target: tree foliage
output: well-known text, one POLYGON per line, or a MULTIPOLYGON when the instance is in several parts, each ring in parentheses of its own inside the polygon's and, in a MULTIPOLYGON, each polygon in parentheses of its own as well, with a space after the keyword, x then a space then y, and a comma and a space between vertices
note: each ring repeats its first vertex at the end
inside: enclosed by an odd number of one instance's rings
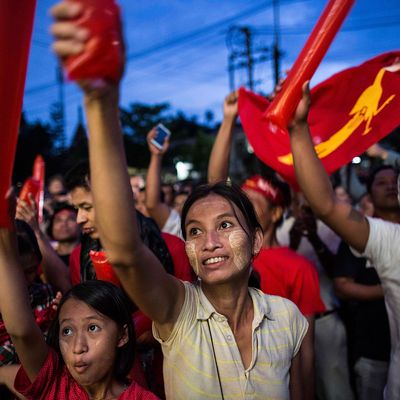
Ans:
MULTIPOLYGON (((200 174, 205 175, 206 167, 214 136, 214 132, 208 125, 199 123, 195 117, 189 117, 182 112, 172 111, 169 103, 162 103, 150 105, 141 103, 132 103, 128 107, 120 109, 121 123, 124 135, 124 141, 128 165, 136 168, 143 169, 147 168, 150 156, 146 140, 147 133, 160 122, 167 126, 172 132, 170 143, 170 148, 164 158, 163 168, 167 171, 175 173, 175 163, 179 161, 191 162, 200 174)), ((80 115, 75 131, 69 145, 65 145, 60 117, 59 109, 54 106, 51 110, 50 122, 44 123, 39 121, 31 123, 22 115, 14 169, 14 182, 21 182, 31 175, 33 161, 37 154, 41 154, 46 162, 46 175, 50 176, 59 173, 63 174, 72 166, 81 160, 88 157, 87 134, 80 115)))

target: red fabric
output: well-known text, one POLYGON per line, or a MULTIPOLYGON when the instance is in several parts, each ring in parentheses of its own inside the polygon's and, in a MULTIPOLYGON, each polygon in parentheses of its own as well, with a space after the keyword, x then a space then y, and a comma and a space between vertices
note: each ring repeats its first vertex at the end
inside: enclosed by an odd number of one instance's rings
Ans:
POLYGON ((5 195, 11 184, 11 180, 21 113, 31 37, 36 4, 34 0, 29 1, 1 0, 0 25, 0 55, 1 59, 0 66, 0 124, 1 128, 0 167, 0 226, 11 229, 13 225, 8 213, 9 209, 8 203, 5 199, 5 195))
POLYGON ((191 268, 185 249, 185 243, 178 237, 174 235, 162 232, 162 236, 167 246, 172 258, 174 266, 174 276, 179 279, 185 281, 193 282, 196 278, 192 268, 191 268))
POLYGON ((253 264, 255 270, 259 273, 260 277, 261 290, 267 294, 280 296, 288 299, 297 305, 299 309, 305 316, 325 311, 325 307, 321 299, 318 275, 316 270, 312 263, 289 248, 284 247, 278 248, 262 248, 258 256, 254 259, 253 264))
MULTIPOLYGON (((400 94, 400 70, 395 70, 400 64, 394 65, 400 57, 400 51, 383 54, 367 61, 359 66, 347 69, 334 75, 311 90, 312 103, 308 120, 313 141, 319 156, 327 172, 331 173, 343 166, 395 129, 400 123, 400 94)), ((264 115, 270 103, 264 98, 241 87, 239 94, 239 112, 244 131, 258 158, 274 169, 294 187, 297 187, 290 149, 289 136, 283 131, 273 132, 264 115)))
MULTIPOLYGON (((23 367, 20 368, 15 379, 14 387, 29 400, 85 400, 89 400, 89 396, 84 390, 72 377, 69 373, 66 367, 60 360, 55 351, 49 348, 49 352, 47 357, 34 382, 32 384, 24 371, 23 367)), ((117 398, 120 400, 130 400, 134 399, 141 400, 151 400, 158 399, 154 394, 144 389, 139 385, 133 381, 129 387, 117 398)))
POLYGON ((139 353, 137 351, 137 347, 135 350, 135 356, 132 368, 128 375, 129 380, 133 380, 137 383, 143 388, 147 390, 148 388, 148 384, 145 375, 143 367, 141 361, 139 353))
POLYGON ((73 250, 70 256, 69 261, 69 265, 70 277, 71 283, 73 286, 78 284, 81 282, 80 275, 80 262, 81 244, 78 244, 73 250))
POLYGON ((138 338, 146 332, 151 331, 152 327, 152 320, 150 319, 144 314, 139 310, 138 310, 133 313, 133 322, 134 324, 136 337, 138 338))

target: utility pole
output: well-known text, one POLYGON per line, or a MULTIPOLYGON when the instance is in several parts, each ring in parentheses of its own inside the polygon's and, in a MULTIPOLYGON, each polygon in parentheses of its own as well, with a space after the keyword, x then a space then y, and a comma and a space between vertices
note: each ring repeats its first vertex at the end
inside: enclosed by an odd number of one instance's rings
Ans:
POLYGON ((278 84, 280 77, 280 63, 281 53, 279 48, 280 30, 279 6, 279 0, 273 0, 273 12, 274 28, 274 32, 273 55, 273 67, 275 86, 278 84))
POLYGON ((64 78, 62 66, 59 62, 56 69, 56 76, 58 88, 58 101, 59 125, 60 133, 59 131, 60 138, 59 143, 62 151, 65 147, 65 117, 64 100, 65 102, 64 93, 64 78))
POLYGON ((242 32, 245 37, 245 52, 247 60, 248 80, 248 85, 251 91, 252 90, 254 89, 253 70, 253 65, 252 44, 252 34, 249 28, 247 27, 242 27, 244 28, 240 28, 242 32))
POLYGON ((270 49, 264 46, 255 47, 253 41, 254 34, 250 27, 246 26, 241 27, 237 26, 234 26, 229 29, 227 36, 227 46, 230 51, 228 58, 228 66, 230 90, 234 90, 236 88, 235 81, 235 71, 242 69, 247 69, 247 81, 246 85, 250 90, 254 90, 257 82, 254 78, 254 68, 256 64, 267 61, 270 56, 270 49))

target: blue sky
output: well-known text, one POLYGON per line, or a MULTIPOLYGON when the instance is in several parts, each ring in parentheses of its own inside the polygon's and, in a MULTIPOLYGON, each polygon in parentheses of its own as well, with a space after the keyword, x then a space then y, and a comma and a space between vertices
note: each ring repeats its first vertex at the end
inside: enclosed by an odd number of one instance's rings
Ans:
MULTIPOLYGON (((190 115, 197 115, 202 122, 206 110, 212 110, 217 121, 221 119, 222 100, 229 91, 227 33, 231 25, 250 27, 254 33, 254 46, 270 47, 273 40, 273 24, 272 1, 216 0, 157 0, 145 1, 119 0, 123 13, 125 36, 128 48, 128 63, 122 85, 122 106, 136 101, 147 103, 169 102, 174 109, 179 109, 190 115)), ((312 85, 341 70, 359 63, 383 52, 400 49, 400 0, 356 0, 351 12, 312 80, 312 85)), ((48 33, 51 21, 47 11, 57 1, 51 0, 38 0, 24 99, 24 108, 28 120, 49 120, 49 106, 58 99, 58 88, 56 82, 56 60, 50 49, 51 39, 48 33)), ((280 0, 280 47, 283 52, 282 71, 289 68, 296 58, 324 7, 327 0, 280 0)), ((72 82, 65 85, 66 132, 69 138, 77 123, 77 111, 81 101, 81 95, 72 82)), ((269 92, 273 86, 272 61, 264 61, 255 67, 256 90, 269 92)), ((246 83, 247 78, 242 69, 235 76, 237 86, 246 83)))

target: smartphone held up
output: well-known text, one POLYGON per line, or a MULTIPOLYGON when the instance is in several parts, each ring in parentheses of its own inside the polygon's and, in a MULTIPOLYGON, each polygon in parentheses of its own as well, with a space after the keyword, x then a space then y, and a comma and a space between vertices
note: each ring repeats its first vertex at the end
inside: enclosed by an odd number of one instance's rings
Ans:
POLYGON ((159 123, 156 127, 156 135, 150 141, 152 144, 160 150, 162 150, 165 142, 170 136, 171 134, 170 130, 166 128, 163 124, 159 123))

